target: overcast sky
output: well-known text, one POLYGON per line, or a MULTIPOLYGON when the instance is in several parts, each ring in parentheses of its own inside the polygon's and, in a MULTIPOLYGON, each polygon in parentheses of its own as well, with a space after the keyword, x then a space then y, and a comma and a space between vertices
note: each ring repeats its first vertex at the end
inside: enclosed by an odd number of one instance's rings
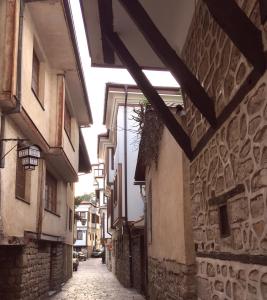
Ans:
MULTIPOLYGON (((104 99, 105 85, 107 82, 111 82, 127 84, 136 84, 126 69, 96 68, 91 67, 91 62, 88 50, 84 27, 80 7, 78 0, 70 0, 74 21, 78 43, 81 58, 89 97, 90 105, 92 112, 94 124, 89 129, 83 129, 83 132, 91 163, 97 163, 97 135, 100 133, 106 132, 106 128, 102 123, 103 117, 104 99)), ((176 82, 169 72, 155 71, 145 71, 145 73, 152 84, 156 86, 177 86, 176 82)), ((91 175, 83 175, 79 177, 79 182, 76 186, 76 195, 81 195, 93 191, 93 180, 91 175)))

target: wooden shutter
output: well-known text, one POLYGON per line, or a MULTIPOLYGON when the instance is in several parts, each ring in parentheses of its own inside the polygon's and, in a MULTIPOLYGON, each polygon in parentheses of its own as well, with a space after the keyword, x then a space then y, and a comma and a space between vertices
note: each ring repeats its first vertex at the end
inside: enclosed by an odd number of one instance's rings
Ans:
POLYGON ((45 199, 45 207, 46 209, 55 213, 56 213, 57 207, 57 181, 47 170, 46 175, 46 180, 45 199))
POLYGON ((21 162, 18 158, 17 160, 16 169, 16 178, 15 195, 16 197, 21 199, 25 200, 25 190, 26 176, 26 172, 23 167, 21 162))

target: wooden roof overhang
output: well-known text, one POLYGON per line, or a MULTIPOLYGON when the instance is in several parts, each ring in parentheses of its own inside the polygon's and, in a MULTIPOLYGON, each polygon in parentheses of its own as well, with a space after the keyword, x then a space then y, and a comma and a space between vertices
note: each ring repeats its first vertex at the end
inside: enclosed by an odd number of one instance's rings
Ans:
MULTIPOLYGON (((190 160, 194 159, 205 145, 208 139, 221 125, 240 102, 244 96, 256 83, 266 69, 266 62, 261 33, 241 9, 234 0, 217 1, 213 0, 203 0, 207 6, 212 16, 251 65, 253 69, 239 89, 218 117, 215 113, 214 100, 210 98, 200 82, 183 61, 179 55, 184 43, 194 12, 194 1, 182 0, 169 0, 167 6, 165 1, 158 1, 156 6, 153 1, 143 0, 116 0, 112 1, 98 0, 80 0, 83 10, 83 14, 93 65, 114 67, 125 66, 128 70, 144 94, 149 100, 161 117, 164 123, 190 160), (210 124, 210 129, 193 150, 192 148, 190 138, 182 127, 172 114, 154 88, 147 79, 142 70, 144 68, 160 69, 165 68, 169 69, 185 93, 195 106, 210 124)), ((260 1, 262 20, 266 20, 265 5, 264 1, 260 1)))
POLYGON ((69 0, 55 0, 51 1, 45 0, 24 0, 26 9, 29 10, 31 16, 36 30, 36 33, 41 44, 50 66, 60 73, 64 73, 65 81, 71 96, 71 104, 79 125, 80 126, 90 126, 93 122, 89 99, 87 91, 83 69, 75 31, 73 19, 69 0))

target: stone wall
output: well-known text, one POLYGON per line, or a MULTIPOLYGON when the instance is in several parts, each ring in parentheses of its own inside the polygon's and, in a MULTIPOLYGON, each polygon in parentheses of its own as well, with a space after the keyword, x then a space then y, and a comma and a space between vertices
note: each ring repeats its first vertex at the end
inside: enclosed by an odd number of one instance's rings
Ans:
POLYGON ((50 289, 52 290, 56 290, 60 289, 61 284, 64 280, 63 268, 64 262, 64 254, 63 250, 64 250, 63 244, 57 243, 51 243, 51 265, 50 270, 51 268, 50 277, 50 289))
POLYGON ((198 287, 198 298, 202 300, 211 300, 228 299, 241 300, 245 299, 254 300, 263 300, 267 299, 267 267, 265 266, 244 263, 229 261, 224 261, 215 259, 199 258, 198 263, 197 281, 198 287))
MULTIPOLYGON (((43 298, 47 296, 50 289, 58 290, 64 279, 63 264, 63 244, 57 243, 29 241, 25 246, 0 246, 0 299, 6 300, 19 299, 35 300, 43 298)), ((68 264, 72 263, 72 258, 68 263, 68 264)))
MULTIPOLYGON (((253 299, 267 299, 265 281, 266 283, 267 228, 266 224, 267 206, 267 74, 265 73, 248 93, 241 99, 240 103, 211 137, 206 139, 204 148, 191 164, 190 169, 190 187, 194 240, 199 268, 197 273, 198 293, 199 299, 253 299), (220 217, 220 210, 222 205, 226 207, 227 219, 220 217), (222 228, 225 221, 229 227, 229 233, 224 236, 222 228)), ((183 56, 187 64, 203 85, 209 95, 214 100, 217 117, 221 114, 252 70, 251 66, 216 23, 203 3, 199 1, 188 39, 183 50, 183 56)), ((187 115, 184 122, 191 139, 194 148, 210 127, 208 123, 186 97, 185 104, 187 115)), ((238 0, 237 2, 257 27, 262 30, 264 43, 266 43, 266 26, 260 25, 259 8, 258 0, 238 0)))
MULTIPOLYGON (((241 86, 252 70, 252 68, 245 58, 212 17, 206 5, 199 0, 197 8, 185 46, 184 46, 182 55, 187 65, 201 83, 209 95, 214 100, 216 116, 219 116, 241 86)), ((188 132, 191 137, 192 147, 195 148, 198 143, 210 126, 207 121, 186 96, 185 101, 185 108, 187 113, 184 122, 188 132)), ((256 26, 260 27, 260 23, 259 6, 257 0, 239 0, 238 3, 256 26)))
POLYGON ((158 300, 191 300, 196 299, 196 295, 195 272, 196 274, 195 266, 190 266, 178 263, 172 260, 160 260, 155 258, 149 257, 148 262, 148 293, 151 300, 157 299, 158 300))
POLYGON ((63 281, 65 282, 72 277, 73 270, 72 257, 72 253, 73 249, 72 245, 64 244, 63 247, 63 257, 64 255, 63 268, 64 272, 63 281))
POLYGON ((143 235, 141 234, 137 234, 132 236, 132 259, 133 279, 133 287, 138 291, 141 293, 145 293, 145 269, 144 254, 145 248, 144 250, 143 235))
POLYGON ((123 286, 128 287, 130 287, 131 283, 130 282, 130 273, 129 252, 129 235, 124 232, 123 236, 120 232, 115 232, 112 237, 113 243, 113 248, 115 264, 115 274, 116 276, 123 286))
POLYGON ((241 106, 234 112, 211 140, 196 160, 192 163, 190 174, 194 236, 195 243, 198 251, 229 251, 233 253, 267 254, 267 232, 265 217, 267 213, 267 205, 266 201, 267 189, 267 89, 267 74, 248 95, 241 106), (227 203, 231 233, 229 237, 221 239, 220 235, 218 210, 221 203, 214 203, 209 199, 215 198, 234 188, 239 185, 243 185, 244 189, 239 193, 223 201, 227 203))
POLYGON ((0 299, 5 300, 20 299, 22 281, 21 277, 22 267, 22 263, 21 259, 22 253, 22 247, 12 246, 13 247, 4 246, 0 246, 0 299))

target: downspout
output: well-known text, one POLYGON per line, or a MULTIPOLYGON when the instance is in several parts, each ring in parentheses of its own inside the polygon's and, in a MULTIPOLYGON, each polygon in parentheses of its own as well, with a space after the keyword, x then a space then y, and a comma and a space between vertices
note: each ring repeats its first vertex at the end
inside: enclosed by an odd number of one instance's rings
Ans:
POLYGON ((128 89, 127 85, 124 86, 125 92, 124 113, 124 169, 125 189, 125 211, 126 229, 128 234, 129 242, 129 262, 130 282, 130 287, 134 286, 133 285, 132 261, 132 247, 131 234, 131 230, 128 221, 128 190, 127 186, 128 182, 128 159, 127 138, 127 132, 128 128, 127 115, 127 109, 128 93, 128 89))
MULTIPOLYGON (((17 72, 16 89, 16 93, 15 97, 16 103, 15 107, 10 110, 6 112, 1 112, 1 116, 0 141, 0 168, 4 168, 5 164, 5 160, 3 158, 2 160, 4 149, 4 143, 2 140, 5 136, 5 125, 6 115, 17 113, 21 111, 21 81, 22 59, 22 41, 23 27, 24 5, 24 0, 20 0, 19 26, 18 38, 18 42, 17 65, 17 72)), ((1 216, 2 210, 1 212, 2 192, 1 186, 2 180, 2 172, 0 172, 0 238, 3 234, 2 229, 2 220, 1 216)))

